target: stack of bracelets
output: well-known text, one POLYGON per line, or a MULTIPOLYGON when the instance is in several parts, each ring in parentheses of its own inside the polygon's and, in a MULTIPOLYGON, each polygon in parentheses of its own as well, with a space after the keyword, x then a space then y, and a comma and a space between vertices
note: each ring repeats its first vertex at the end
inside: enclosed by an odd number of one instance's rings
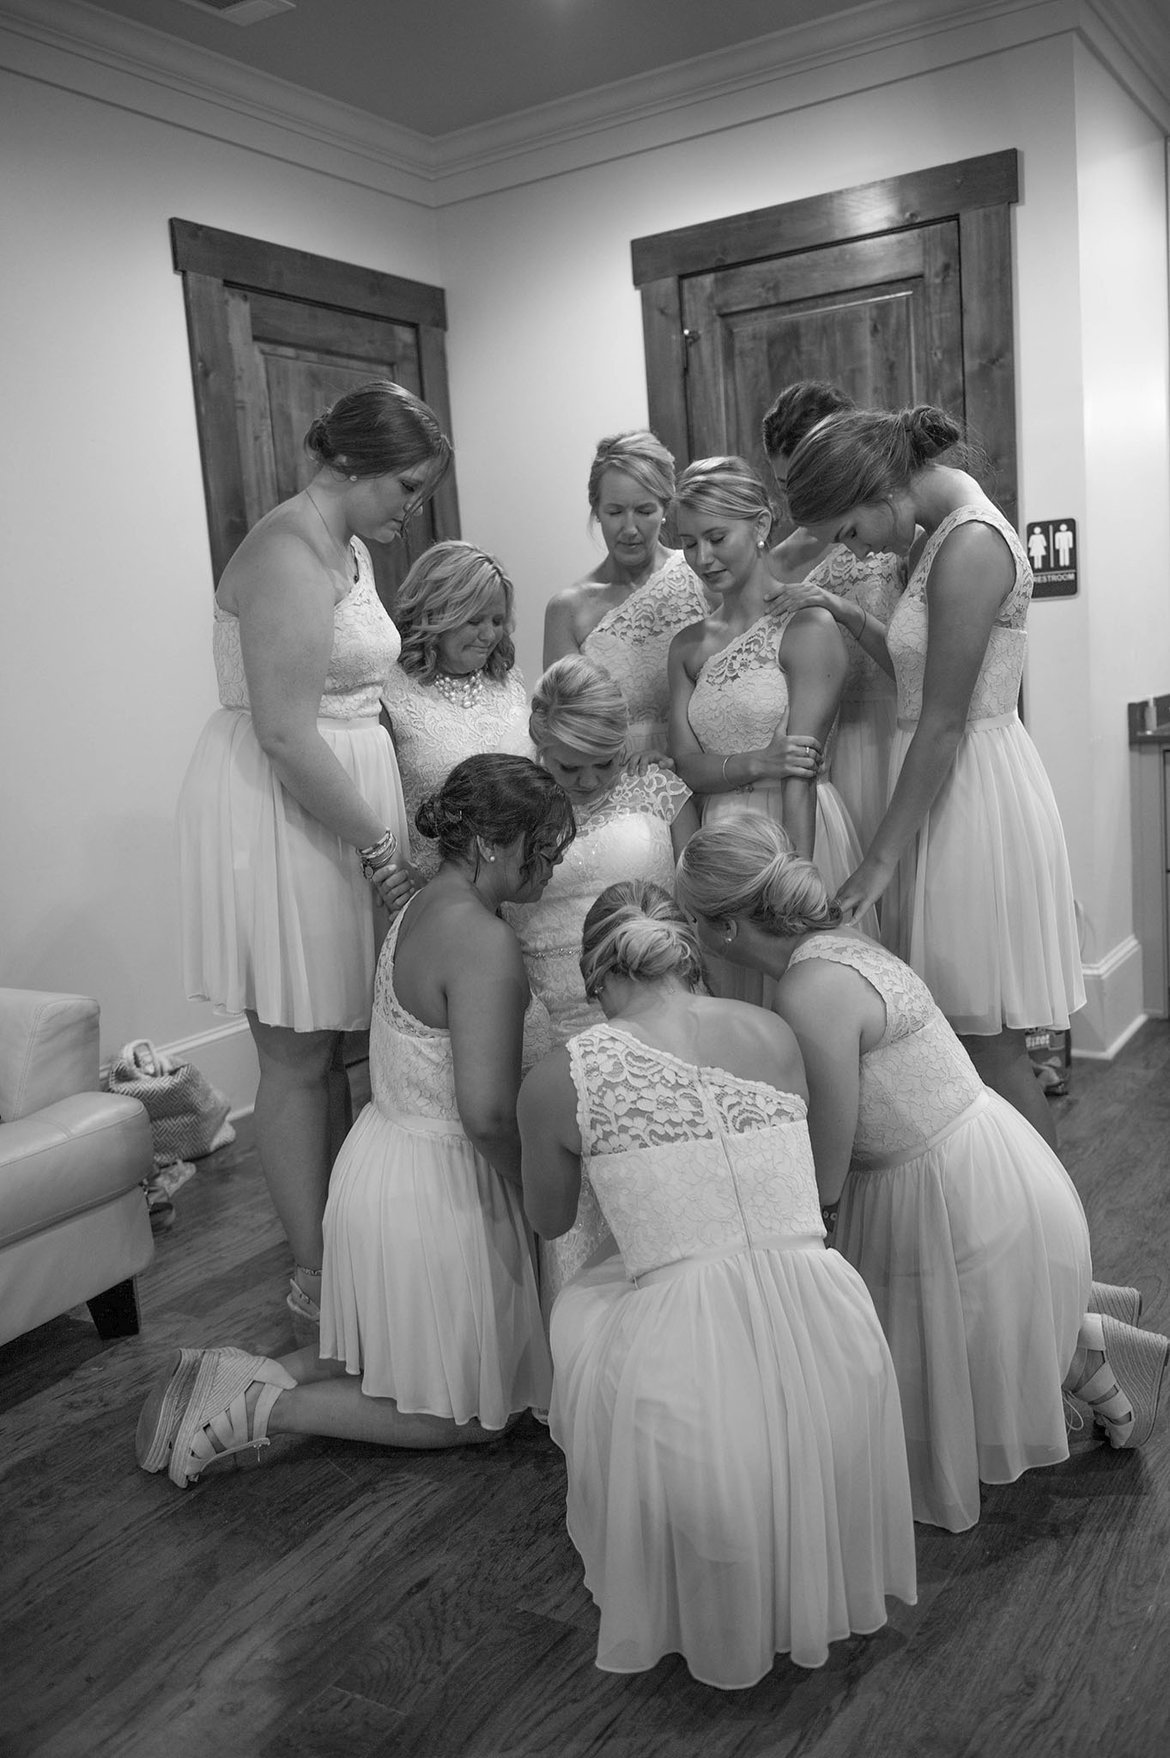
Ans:
POLYGON ((358 850, 362 871, 367 880, 373 883, 377 872, 388 866, 393 860, 398 850, 398 839, 392 831, 387 829, 377 843, 358 850))

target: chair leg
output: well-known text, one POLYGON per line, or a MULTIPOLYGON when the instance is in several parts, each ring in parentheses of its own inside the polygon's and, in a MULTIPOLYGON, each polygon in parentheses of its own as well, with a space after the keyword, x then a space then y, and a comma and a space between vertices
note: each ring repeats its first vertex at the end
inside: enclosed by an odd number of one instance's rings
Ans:
POLYGON ((87 1305, 99 1336, 105 1340, 137 1334, 140 1328, 140 1317, 136 1282, 134 1278, 129 1278, 87 1301, 87 1305))

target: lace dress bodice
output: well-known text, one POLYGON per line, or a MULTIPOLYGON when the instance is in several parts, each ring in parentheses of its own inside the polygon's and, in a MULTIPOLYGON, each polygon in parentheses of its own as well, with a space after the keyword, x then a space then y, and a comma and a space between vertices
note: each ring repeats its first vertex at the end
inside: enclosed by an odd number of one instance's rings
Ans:
MULTIPOLYGON (((369 553, 359 539, 351 542, 358 565, 358 580, 335 607, 333 645, 317 717, 338 720, 377 719, 382 689, 394 666, 401 646, 397 629, 378 598, 369 553)), ((251 711, 241 650, 238 618, 217 604, 214 611, 213 650, 221 706, 251 711)))
POLYGON ((635 877, 651 880, 673 892, 674 866, 671 825, 691 794, 677 775, 654 764, 643 775, 627 769, 594 807, 577 810, 577 834, 537 903, 506 905, 503 912, 519 938, 533 991, 547 1008, 557 1044, 602 1017, 599 1005, 586 999, 579 968, 582 930, 586 914, 598 894, 614 881, 635 877))
POLYGON ((571 1040, 568 1048, 582 1143, 582 1162, 632 1278, 683 1259, 824 1237, 803 1099, 716 1068, 698 1067, 649 1046, 620 1027, 603 1022, 571 1040))
POLYGON ((429 1026, 408 1013, 396 996, 393 981, 393 963, 397 939, 409 905, 397 915, 385 940, 376 970, 370 1038, 370 1074, 373 1103, 388 1116, 421 1118, 447 1122, 461 1129, 456 1100, 450 1034, 446 1029, 429 1026))
MULTIPOLYGON (((706 617, 710 610, 700 583, 681 554, 677 553, 657 572, 600 620, 581 645, 582 653, 609 673, 622 689, 631 726, 638 733, 664 738, 669 709, 667 658, 671 639, 683 628, 706 617)), ((642 748, 647 741, 635 736, 634 745, 642 748)))
POLYGON ((785 731, 789 708, 787 682, 779 661, 780 646, 791 615, 765 615, 706 661, 697 677, 688 707, 688 720, 703 749, 708 753, 729 754, 765 748, 776 731, 785 731))
MULTIPOLYGON (((905 583, 904 562, 896 555, 881 553, 860 561, 843 545, 834 545, 826 556, 810 571, 803 584, 819 586, 859 606, 883 627, 888 625, 905 583)), ((842 699, 844 703, 891 695, 894 690, 893 681, 843 625, 839 624, 848 656, 848 666, 842 699)))
POLYGON ((861 1168, 915 1156, 962 1115, 984 1090, 966 1051, 939 1010, 923 980, 884 947, 863 939, 835 933, 812 935, 793 951, 789 966, 810 959, 824 959, 856 969, 880 995, 886 1008, 886 1027, 879 1044, 860 1058, 859 1108, 852 1163, 861 1168))
POLYGON ((993 626, 968 709, 967 723, 1015 714, 1026 651, 1026 619, 1032 591, 1032 572, 1023 547, 1011 523, 996 509, 985 505, 961 507, 946 517, 928 539, 918 563, 887 628, 887 644, 896 672, 899 720, 914 722, 921 716, 923 683, 929 634, 926 589, 931 568, 944 539, 959 526, 972 521, 987 524, 1002 534, 1015 560, 1015 578, 993 626))
POLYGON ((421 800, 435 791, 456 764, 469 756, 485 753, 530 754, 527 727, 529 704, 523 678, 517 667, 497 682, 484 675, 479 698, 465 706, 451 701, 437 689, 394 665, 382 695, 390 720, 411 833, 412 855, 423 874, 429 878, 439 865, 439 845, 414 834, 415 815, 421 800))

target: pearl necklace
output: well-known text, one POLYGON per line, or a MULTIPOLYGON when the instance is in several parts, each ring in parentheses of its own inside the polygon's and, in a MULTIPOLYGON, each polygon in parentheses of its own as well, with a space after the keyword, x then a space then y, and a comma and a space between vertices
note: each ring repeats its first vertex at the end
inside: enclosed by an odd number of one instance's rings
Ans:
POLYGON ((478 704, 484 695, 485 687, 482 669, 459 676, 437 671, 431 682, 434 688, 453 706, 468 709, 478 704))

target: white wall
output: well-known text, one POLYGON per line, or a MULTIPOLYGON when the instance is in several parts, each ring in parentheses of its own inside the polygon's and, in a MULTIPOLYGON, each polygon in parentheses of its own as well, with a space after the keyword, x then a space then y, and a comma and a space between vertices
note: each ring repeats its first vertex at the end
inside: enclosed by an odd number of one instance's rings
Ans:
MULTIPOLYGON (((5 754, 0 906, 0 982, 91 991, 102 999, 105 1055, 136 1034, 174 1045, 220 1029, 206 1006, 182 999, 171 832, 174 800, 196 733, 216 699, 209 649, 210 569, 180 279, 171 271, 167 219, 176 215, 447 286, 453 419, 465 535, 501 553, 521 591, 521 663, 536 677, 543 601, 599 553, 588 533, 584 478, 597 437, 647 419, 640 307, 629 273, 632 237, 1014 145, 1022 149, 1023 197, 1015 219, 1022 516, 1076 515, 1085 552, 1081 597, 1035 606, 1027 687, 1030 722, 1055 781, 1101 980, 1125 961, 1130 925, 1123 700, 1170 686, 1170 534, 1166 520, 1166 213, 1155 136, 1109 77, 1067 36, 495 193, 437 211, 16 75, 0 74, 0 153, 17 171, 0 190, 6 269, 0 288, 7 380, 4 481, 5 584, 0 606, 0 736, 5 754), (1098 274, 1122 258, 1126 276, 1098 274)), ((211 1038, 191 1053, 244 1104, 253 1070, 245 1041, 211 1038)), ((1102 999, 1089 1048, 1112 1041, 1114 1003, 1102 999)))
MULTIPOLYGON (((186 1002, 180 982, 172 829, 174 801, 198 731, 217 700, 210 654, 211 573, 181 283, 171 266, 168 221, 173 215, 432 282, 440 279, 432 212, 20 77, 0 73, 0 228, 6 264, 0 282, 0 333, 4 338, 4 584, 0 602, 0 748, 4 751, 0 878, 0 983, 96 993, 101 1001, 104 1057, 135 1035, 170 1044, 223 1028, 207 1005, 186 1002)), ((247 1046, 211 1041, 193 1056, 241 1104, 250 1103, 251 1057, 247 1046)))
MULTIPOLYGON (((529 678, 539 667, 539 613, 551 589, 585 571, 599 552, 588 532, 584 481, 597 437, 647 419, 640 302, 631 280, 629 243, 635 237, 1012 146, 1022 151, 1022 198, 1014 216, 1021 518, 1073 515, 1083 542, 1080 597, 1038 602, 1032 611, 1026 697, 1029 723, 1054 780, 1087 925, 1086 956, 1105 985, 1133 954, 1124 700, 1170 687, 1170 540, 1165 511, 1166 208, 1157 132, 1099 63, 1068 34, 939 72, 932 72, 448 208, 439 220, 452 320, 450 347, 465 536, 496 550, 512 570, 525 611, 519 656, 529 678), (1122 545, 1131 565, 1119 569, 1116 488, 1137 481, 1157 508, 1122 545), (1139 656, 1119 608, 1135 590, 1142 606, 1139 656), (1141 401, 1143 440, 1118 432, 1134 395, 1141 401), (1113 388, 1107 428, 1102 399, 1113 388), (1127 328, 1123 361, 1115 337, 1127 328)), ((1113 999, 1094 993, 1076 1042, 1090 1054, 1110 1046, 1139 1007, 1131 968, 1113 999)))

